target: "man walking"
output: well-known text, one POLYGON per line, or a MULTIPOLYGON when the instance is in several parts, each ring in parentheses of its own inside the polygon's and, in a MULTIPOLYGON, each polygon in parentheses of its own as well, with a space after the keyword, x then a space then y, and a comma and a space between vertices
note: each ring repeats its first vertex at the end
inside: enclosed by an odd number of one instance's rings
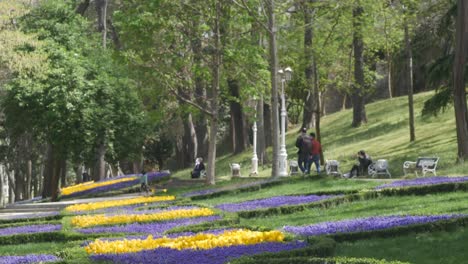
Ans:
POLYGON ((317 139, 316 141, 316 136, 314 132, 310 133, 311 141, 311 149, 310 162, 308 162, 308 166, 309 166, 308 170, 310 173, 310 168, 313 162, 315 164, 317 173, 318 175, 320 172, 320 161, 321 145, 319 141, 317 139))
POLYGON ((310 158, 310 154, 312 146, 312 142, 310 137, 307 134, 307 129, 302 127, 301 132, 301 133, 296 140, 296 146, 298 149, 298 164, 299 168, 303 173, 308 174, 310 166, 308 164, 310 158))

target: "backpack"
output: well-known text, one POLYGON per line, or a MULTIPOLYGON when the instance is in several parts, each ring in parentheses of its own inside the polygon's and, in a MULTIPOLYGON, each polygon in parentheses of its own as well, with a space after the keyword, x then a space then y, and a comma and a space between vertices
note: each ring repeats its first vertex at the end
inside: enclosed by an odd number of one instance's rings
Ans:
POLYGON ((312 146, 312 139, 311 137, 306 135, 302 139, 301 146, 300 148, 301 154, 306 154, 310 155, 311 154, 312 146))

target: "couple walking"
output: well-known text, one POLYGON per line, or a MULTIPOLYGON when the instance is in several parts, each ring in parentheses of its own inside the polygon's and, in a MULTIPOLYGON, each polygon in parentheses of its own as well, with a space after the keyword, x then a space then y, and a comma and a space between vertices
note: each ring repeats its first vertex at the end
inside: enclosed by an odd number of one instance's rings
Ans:
POLYGON ((302 127, 301 132, 296 141, 296 146, 298 149, 298 165, 301 171, 306 174, 309 174, 312 163, 315 163, 317 173, 320 173, 320 158, 321 146, 320 142, 315 139, 315 133, 311 133, 307 136, 307 129, 302 127))

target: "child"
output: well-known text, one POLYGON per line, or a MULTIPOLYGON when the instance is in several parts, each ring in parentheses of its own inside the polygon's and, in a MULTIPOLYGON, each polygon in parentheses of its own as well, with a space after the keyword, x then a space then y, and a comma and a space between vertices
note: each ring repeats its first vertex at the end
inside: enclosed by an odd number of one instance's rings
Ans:
POLYGON ((149 191, 150 189, 148 185, 148 177, 147 172, 143 170, 141 173, 142 175, 140 179, 141 187, 140 186, 140 191, 145 191, 147 195, 148 193, 149 195, 149 191))

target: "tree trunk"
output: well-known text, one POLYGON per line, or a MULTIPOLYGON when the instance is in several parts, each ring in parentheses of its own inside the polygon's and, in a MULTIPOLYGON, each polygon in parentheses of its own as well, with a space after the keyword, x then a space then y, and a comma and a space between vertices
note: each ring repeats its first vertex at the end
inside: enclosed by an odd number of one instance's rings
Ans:
POLYGON ((257 153, 260 166, 264 164, 265 150, 266 150, 265 143, 265 137, 264 116, 264 105, 263 96, 261 96, 257 103, 256 109, 257 115, 257 153))
MULTIPOLYGON (((321 99, 319 85, 320 85, 318 75, 317 65, 314 61, 313 68, 315 77, 313 93, 314 94, 313 96, 315 100, 314 104, 316 108, 315 109, 315 122, 316 138, 320 143, 321 141, 321 108, 322 110, 321 103, 321 99)), ((325 162, 324 159, 323 151, 321 148, 320 150, 320 162, 323 166, 325 162)))
POLYGON ((365 87, 364 72, 364 58, 363 54, 364 48, 362 28, 363 18, 363 9, 358 0, 357 6, 353 10, 353 38, 354 60, 354 84, 352 97, 353 105, 353 118, 352 127, 358 127, 367 121, 365 109, 365 102, 364 91, 365 87))
POLYGON ((197 143, 195 139, 194 130, 192 121, 191 114, 189 114, 184 122, 184 131, 183 142, 184 150, 183 155, 184 153, 183 166, 184 168, 192 165, 195 159, 195 147, 197 143))
POLYGON ((102 34, 102 47, 106 49, 107 31, 107 10, 108 0, 96 0, 95 2, 97 17, 98 15, 98 29, 102 34))
POLYGON ((314 74, 313 63, 314 65, 313 50, 313 11, 310 5, 315 1, 308 0, 304 2, 303 6, 304 16, 305 31, 304 32, 304 57, 306 65, 304 70, 305 74, 307 91, 307 95, 304 99, 303 119, 301 128, 309 128, 313 127, 314 111, 315 108, 314 103, 313 87, 314 81, 314 74))
POLYGON ((26 181, 24 195, 25 195, 25 199, 31 199, 32 185, 32 176, 33 178, 32 169, 32 160, 30 159, 27 160, 26 169, 26 181))
POLYGON ((272 147, 272 170, 271 177, 278 177, 279 145, 279 126, 278 105, 277 73, 278 69, 277 46, 276 35, 277 31, 275 19, 275 6, 274 0, 268 0, 266 6, 267 12, 268 14, 269 42, 270 72, 271 76, 271 109, 272 147))
POLYGON ((59 162, 60 162, 60 171, 61 187, 62 188, 66 186, 66 172, 67 168, 66 164, 66 159, 62 158, 59 162))
POLYGON ((411 41, 409 36, 408 23, 405 18, 404 26, 405 48, 406 48, 407 70, 407 76, 406 80, 408 95, 409 118, 409 124, 410 142, 414 142, 415 140, 414 112, 413 91, 413 71, 412 50, 411 41))
POLYGON ((461 162, 468 160, 468 111, 466 98, 465 81, 465 67, 468 51, 468 3, 463 0, 458 0, 457 5, 458 11, 456 23, 456 37, 455 39, 456 43, 453 70, 453 91, 455 118, 457 135, 458 157, 458 161, 461 162))
POLYGON ((84 15, 89 6, 90 2, 90 0, 85 0, 81 2, 80 3, 75 10, 76 13, 82 15, 80 16, 84 16, 84 15))
POLYGON ((211 100, 210 104, 211 108, 210 129, 209 139, 208 158, 208 165, 206 183, 209 185, 215 185, 215 176, 216 154, 216 147, 218 128, 218 97, 220 82, 220 68, 222 63, 221 52, 220 20, 221 18, 221 0, 217 0, 215 5, 216 11, 216 15, 214 23, 214 52, 212 60, 212 68, 213 76, 211 90, 211 100))
POLYGON ((105 163, 106 145, 104 141, 104 137, 103 135, 98 146, 95 163, 93 171, 93 177, 94 181, 98 181, 106 179, 105 178, 105 163))
POLYGON ((230 108, 232 132, 232 141, 233 153, 236 154, 243 152, 246 148, 246 140, 244 136, 244 127, 243 112, 242 105, 239 103, 241 99, 240 100, 239 84, 237 80, 229 79, 228 81, 228 85, 231 97, 233 97, 233 100, 230 100, 230 108))
POLYGON ((42 198, 52 197, 51 180, 53 172, 53 150, 51 144, 47 144, 47 149, 45 162, 45 166, 43 172, 43 183, 42 198))
MULTIPOLYGON (((273 146, 272 145, 272 133, 271 114, 271 108, 269 104, 264 103, 264 126, 265 144, 266 142, 265 147, 273 146)), ((266 155, 265 158, 267 158, 266 155)))

